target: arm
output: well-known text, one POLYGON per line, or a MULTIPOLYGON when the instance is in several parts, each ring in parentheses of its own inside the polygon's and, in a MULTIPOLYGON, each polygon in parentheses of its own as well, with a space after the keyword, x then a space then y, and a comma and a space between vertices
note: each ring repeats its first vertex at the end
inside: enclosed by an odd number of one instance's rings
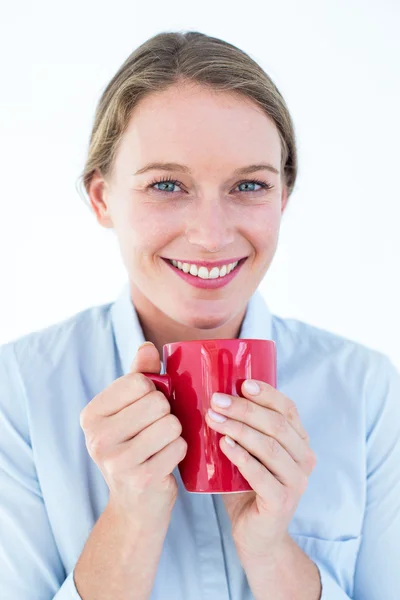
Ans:
POLYGON ((156 390, 152 381, 139 372, 137 368, 153 372, 159 357, 156 348, 138 349, 132 368, 137 370, 115 381, 92 400, 81 413, 81 425, 85 424, 86 443, 106 478, 110 493, 108 505, 92 530, 73 572, 66 574, 51 528, 37 475, 27 416, 26 395, 15 357, 13 343, 0 347, 0 578, 1 599, 13 600, 100 600, 112 598, 116 600, 146 600, 150 597, 159 558, 178 490, 172 471, 185 455, 187 444, 180 435, 182 428, 178 420, 170 412, 170 406, 164 395, 156 390))
MULTIPOLYGON (((246 499, 247 514, 238 510, 238 504, 243 500, 239 497, 223 499, 237 532, 235 541, 239 554, 251 548, 252 556, 239 556, 256 600, 269 598, 290 599, 316 598, 340 600, 348 597, 327 565, 318 559, 313 563, 307 560, 301 550, 284 535, 275 543, 264 542, 262 525, 269 520, 275 527, 287 518, 287 505, 290 510, 302 487, 294 473, 288 474, 292 465, 278 444, 275 452, 268 451, 267 443, 259 450, 255 440, 252 447, 257 449, 258 463, 249 454, 250 434, 259 430, 244 427, 238 428, 233 417, 240 414, 230 410, 231 419, 216 422, 213 427, 239 441, 242 447, 236 443, 222 444, 228 456, 241 470, 261 499, 251 515, 249 509, 253 507, 246 499), (280 478, 292 485, 286 485, 286 498, 272 477, 265 483, 265 465, 274 473, 281 469, 280 478), (271 510, 264 516, 262 499, 270 500, 271 510), (248 528, 252 518, 259 521, 259 525, 248 528), (270 515, 278 515, 273 523, 270 515), (263 548, 262 555, 257 548, 263 548), (248 518, 244 522, 243 513, 248 518)), ((376 352, 369 354, 371 360, 360 398, 362 424, 365 432, 365 470, 365 512, 358 558, 354 572, 354 600, 396 600, 400 587, 399 551, 400 541, 400 376, 386 355, 376 352)), ((261 397, 262 385, 258 385, 259 389, 253 392, 260 396, 257 404, 262 407, 262 403, 279 407, 279 401, 283 404, 277 412, 287 416, 284 405, 289 403, 285 396, 267 387, 261 397)), ((303 472, 308 475, 309 469, 298 448, 290 453, 299 465, 303 459, 303 472)), ((252 413, 243 406, 242 412, 249 423, 256 408, 252 407, 252 413)), ((242 400, 232 403, 232 409, 246 403, 242 400)), ((286 439, 286 449, 292 440, 286 439)), ((294 429, 286 428, 292 436, 294 429)), ((262 437, 256 436, 261 443, 262 437)))
POLYGON ((115 600, 147 600, 150 596, 158 562, 169 521, 165 512, 158 518, 154 514, 150 524, 143 519, 139 526, 109 503, 93 528, 75 568, 72 573, 66 573, 52 532, 36 471, 30 440, 25 408, 25 391, 13 353, 12 344, 0 347, 0 595, 2 599, 13 600, 98 600, 111 597, 115 600))
MULTIPOLYGON (((260 559, 240 557, 250 587, 254 595, 255 600, 321 600, 321 584, 319 572, 317 567, 288 534, 284 543, 278 548, 272 548, 270 557, 260 559)), ((335 600, 342 600, 347 595, 331 597, 335 600)))
POLYGON ((278 552, 271 553, 270 560, 247 560, 241 556, 241 562, 244 567, 249 584, 253 592, 255 600, 351 600, 327 569, 317 562, 313 562, 308 556, 296 543, 292 538, 288 539, 278 552))
POLYGON ((157 525, 155 519, 149 524, 138 524, 129 520, 109 502, 106 508, 96 523, 90 535, 74 570, 75 584, 82 600, 99 600, 113 598, 113 600, 148 600, 150 597, 165 536, 167 532, 169 521, 164 520, 157 525))
POLYGON ((356 568, 354 586, 354 600, 397 600, 400 596, 400 374, 386 356, 380 354, 380 359, 370 378, 367 393, 366 415, 367 419, 367 494, 361 543, 356 568))
MULTIPOLYGON (((397 600, 400 596, 400 375, 386 355, 378 353, 373 355, 375 361, 366 385, 366 467, 367 471, 366 492, 366 504, 361 542, 354 577, 353 600, 397 600)), ((345 600, 349 598, 339 585, 334 575, 327 566, 316 561, 321 577, 322 591, 321 600, 345 600)))
MULTIPOLYGON (((361 543, 355 570, 353 600, 398 600, 400 592, 400 470, 400 375, 388 358, 381 354, 376 362, 367 385, 366 413, 367 487, 367 495, 361 543)), ((345 600, 349 598, 342 589, 327 566, 316 562, 320 572, 322 588, 321 600, 345 600)))
MULTIPOLYGON (((398 600, 400 592, 400 375, 386 355, 380 354, 371 371, 366 393, 366 417, 367 495, 361 543, 355 570, 353 600, 398 600)), ((249 583, 253 589, 258 591, 257 600, 268 598, 288 598, 292 599, 313 598, 310 591, 315 583, 315 572, 310 561, 297 546, 288 544, 281 552, 280 559, 271 556, 271 563, 257 569, 257 563, 246 564, 245 568, 249 583), (276 592, 271 594, 271 586, 276 586, 276 592), (282 585, 283 580, 286 586, 294 585, 292 589, 282 585)), ((315 561, 319 571, 322 590, 320 600, 350 600, 326 565, 315 561)))
POLYGON ((72 574, 66 575, 50 526, 37 476, 31 447, 24 403, 23 388, 14 358, 11 343, 0 348, 0 585, 2 598, 24 600, 41 600, 45 599, 64 600, 80 600, 74 585, 72 574))

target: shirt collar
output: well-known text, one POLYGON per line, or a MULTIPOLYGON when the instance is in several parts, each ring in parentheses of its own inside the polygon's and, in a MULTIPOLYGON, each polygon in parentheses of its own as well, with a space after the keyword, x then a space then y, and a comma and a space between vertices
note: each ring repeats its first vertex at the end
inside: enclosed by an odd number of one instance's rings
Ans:
MULTIPOLYGON (((124 287, 118 298, 111 304, 111 319, 115 340, 121 363, 123 374, 129 373, 132 362, 139 346, 146 341, 135 309, 130 296, 130 288, 128 282, 124 287)), ((256 290, 249 300, 246 313, 242 323, 239 338, 260 339, 272 339, 272 315, 260 291, 256 290)))

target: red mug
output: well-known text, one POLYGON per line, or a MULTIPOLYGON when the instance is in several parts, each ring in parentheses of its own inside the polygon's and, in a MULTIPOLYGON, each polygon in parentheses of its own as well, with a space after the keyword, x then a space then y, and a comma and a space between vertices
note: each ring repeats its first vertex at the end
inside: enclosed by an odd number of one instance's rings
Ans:
POLYGON ((164 393, 171 405, 171 411, 182 423, 182 436, 188 444, 186 456, 178 465, 184 486, 188 492, 201 493, 227 493, 251 491, 251 487, 239 470, 222 452, 219 445, 221 434, 209 428, 205 420, 205 416, 211 404, 211 397, 214 392, 220 392, 241 397, 241 386, 245 379, 257 379, 276 387, 276 346, 274 340, 246 339, 231 339, 199 340, 170 343, 163 346, 163 359, 166 375, 144 373, 155 383, 156 388, 164 393))

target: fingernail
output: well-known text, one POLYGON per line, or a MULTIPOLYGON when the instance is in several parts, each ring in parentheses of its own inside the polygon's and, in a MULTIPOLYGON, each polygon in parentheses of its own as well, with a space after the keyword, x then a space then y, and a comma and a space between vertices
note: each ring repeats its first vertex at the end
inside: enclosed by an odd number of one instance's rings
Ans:
POLYGON ((226 435, 225 438, 226 443, 232 447, 233 447, 237 444, 236 443, 233 439, 226 435))
POLYGON ((256 395, 257 394, 260 392, 260 388, 258 384, 255 381, 251 380, 246 380, 244 383, 244 389, 250 394, 256 395))
POLYGON ((145 342, 139 346, 137 350, 138 350, 148 345, 153 345, 151 346, 155 345, 151 342, 147 341, 145 342))
POLYGON ((224 416, 215 412, 210 408, 209 410, 208 408, 208 413, 211 418, 212 419, 217 422, 223 423, 224 422, 228 419, 224 416))
POLYGON ((225 408, 230 406, 232 402, 230 397, 228 395, 220 393, 214 393, 212 396, 212 402, 217 406, 225 408))

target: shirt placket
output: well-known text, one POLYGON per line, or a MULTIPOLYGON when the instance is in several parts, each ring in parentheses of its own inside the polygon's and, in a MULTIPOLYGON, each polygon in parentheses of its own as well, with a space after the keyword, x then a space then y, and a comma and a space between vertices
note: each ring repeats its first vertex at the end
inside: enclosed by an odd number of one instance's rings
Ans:
POLYGON ((196 542, 198 547, 199 565, 198 565, 200 577, 202 584, 202 592, 201 596, 203 600, 231 600, 229 590, 221 536, 214 504, 211 494, 196 494, 193 504, 193 525, 196 542))

